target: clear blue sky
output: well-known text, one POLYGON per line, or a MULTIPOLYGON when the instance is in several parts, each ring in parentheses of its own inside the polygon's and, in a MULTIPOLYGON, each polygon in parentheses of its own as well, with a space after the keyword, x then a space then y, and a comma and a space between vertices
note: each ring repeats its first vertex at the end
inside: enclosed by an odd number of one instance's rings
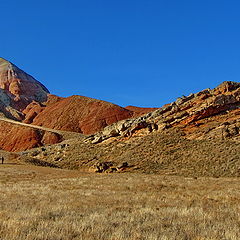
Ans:
POLYGON ((179 96, 199 91, 205 88, 211 88, 226 80, 240 81, 240 2, 229 0, 107 0, 44 0, 39 1, 27 0, 13 0, 9 1, 1 1, 1 21, 0 56, 8 59, 43 83, 53 93, 61 96, 78 95, 83 95, 108 101, 124 106, 128 105, 145 106, 160 106, 174 100, 179 96))

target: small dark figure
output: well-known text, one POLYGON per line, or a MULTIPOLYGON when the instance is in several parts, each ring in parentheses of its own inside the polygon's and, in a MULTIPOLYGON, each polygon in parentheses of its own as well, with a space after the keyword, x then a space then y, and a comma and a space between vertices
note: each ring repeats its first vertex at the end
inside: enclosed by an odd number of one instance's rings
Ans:
POLYGON ((0 159, 3 165, 4 161, 4 157, 2 156, 1 155, 0 159))

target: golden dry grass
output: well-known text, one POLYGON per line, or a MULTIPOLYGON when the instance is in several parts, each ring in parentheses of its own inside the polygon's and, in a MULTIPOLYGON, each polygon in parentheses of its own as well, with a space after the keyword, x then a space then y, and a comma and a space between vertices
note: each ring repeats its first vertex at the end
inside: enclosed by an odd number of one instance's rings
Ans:
POLYGON ((140 173, 163 174, 167 173, 187 177, 240 177, 240 140, 226 139, 213 139, 191 140, 185 138, 181 132, 171 130, 164 133, 155 132, 144 136, 134 136, 129 139, 124 140, 120 137, 115 141, 109 143, 95 144, 86 143, 79 139, 72 139, 68 147, 63 148, 59 148, 59 145, 55 145, 47 146, 43 152, 40 148, 27 151, 21 155, 21 162, 31 162, 26 158, 33 159, 32 164, 45 165, 48 163, 66 169, 78 169, 82 171, 85 169, 87 171, 99 162, 112 162, 114 167, 121 163, 126 162, 132 167, 126 170, 140 173))
POLYGON ((227 239, 236 240, 240 239, 240 178, 187 178, 175 176, 166 176, 128 173, 122 174, 86 174, 73 171, 19 165, 0 165, 0 240, 63 240, 80 239, 85 240, 89 239, 100 240, 137 240, 146 239, 150 240, 165 239, 177 239, 212 240, 227 239))

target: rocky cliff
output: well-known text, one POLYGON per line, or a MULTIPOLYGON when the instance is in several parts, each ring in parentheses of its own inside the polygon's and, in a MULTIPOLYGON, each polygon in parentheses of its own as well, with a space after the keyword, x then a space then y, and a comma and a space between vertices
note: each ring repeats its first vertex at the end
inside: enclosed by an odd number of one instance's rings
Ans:
POLYGON ((15 118, 19 114, 19 118, 21 116, 21 112, 27 105, 33 101, 42 102, 47 101, 47 95, 49 92, 47 88, 31 76, 20 69, 12 63, 0 57, 0 104, 7 112, 12 113, 7 109, 12 107, 12 111, 16 111, 15 118), (18 114, 17 113, 18 110, 18 114))

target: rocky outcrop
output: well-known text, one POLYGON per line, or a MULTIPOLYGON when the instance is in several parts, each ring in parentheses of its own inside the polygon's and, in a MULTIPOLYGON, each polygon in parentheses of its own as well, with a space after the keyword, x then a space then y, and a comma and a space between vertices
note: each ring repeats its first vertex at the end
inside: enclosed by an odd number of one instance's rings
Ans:
POLYGON ((98 162, 96 163, 92 167, 91 166, 89 170, 97 173, 107 173, 122 172, 127 169, 129 168, 129 166, 127 162, 123 162, 118 164, 117 166, 112 162, 98 162))
POLYGON ((120 136, 125 137, 130 137, 136 132, 142 129, 147 129, 149 133, 158 129, 158 127, 154 122, 148 121, 147 116, 142 116, 144 117, 140 117, 133 119, 129 119, 120 121, 104 128, 103 130, 96 134, 94 134, 88 137, 86 141, 90 141, 95 144, 103 141, 109 138, 114 137, 120 136))
MULTIPOLYGON (((223 133, 224 136, 233 136, 239 133, 238 126, 238 122, 240 121, 238 112, 240 108, 240 84, 233 82, 224 82, 214 89, 207 89, 195 94, 192 94, 179 98, 174 102, 147 114, 137 118, 120 121, 105 128, 100 132, 94 135, 89 136, 88 140, 94 143, 98 143, 112 137, 121 136, 125 137, 133 135, 142 129, 147 129, 146 134, 153 131, 163 131, 170 128, 176 127, 184 129, 185 134, 189 134, 189 128, 193 129, 197 125, 203 125, 206 129, 215 116, 216 127, 227 122, 226 133, 223 133), (229 127, 232 123, 227 121, 229 118, 234 120, 233 126, 229 127), (228 134, 227 128, 234 129, 228 132, 233 132, 235 133, 228 134), (219 117, 224 114, 225 117, 219 117)), ((202 132, 202 137, 207 137, 207 135, 202 132)), ((202 129, 198 127, 197 130, 202 129)))

